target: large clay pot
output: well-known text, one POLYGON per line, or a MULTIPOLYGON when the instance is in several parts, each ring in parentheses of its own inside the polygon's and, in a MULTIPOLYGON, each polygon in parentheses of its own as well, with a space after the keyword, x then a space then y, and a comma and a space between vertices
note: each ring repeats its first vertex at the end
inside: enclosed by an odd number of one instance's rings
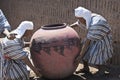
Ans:
POLYGON ((31 48, 30 46, 31 56, 34 64, 37 68, 41 69, 41 74, 45 77, 51 79, 64 78, 69 76, 73 74, 77 67, 77 64, 75 67, 74 62, 75 58, 79 55, 80 49, 80 40, 79 36, 76 32, 75 30, 68 26, 64 23, 65 24, 55 24, 42 26, 41 28, 34 33, 31 39, 31 48))

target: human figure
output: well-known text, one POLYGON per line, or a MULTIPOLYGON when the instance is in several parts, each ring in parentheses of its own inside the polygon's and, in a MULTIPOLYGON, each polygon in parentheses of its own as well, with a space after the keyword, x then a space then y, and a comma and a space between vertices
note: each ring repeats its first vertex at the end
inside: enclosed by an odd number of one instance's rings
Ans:
POLYGON ((90 73, 89 65, 87 64, 91 64, 97 66, 99 71, 96 74, 96 76, 103 75, 105 70, 104 71, 106 63, 112 56, 113 54, 112 40, 111 29, 106 19, 100 15, 98 14, 93 13, 89 10, 83 7, 79 7, 75 9, 75 17, 79 20, 70 26, 73 27, 77 26, 81 27, 83 29, 87 29, 87 34, 81 50, 79 57, 76 58, 75 63, 77 64, 82 59, 84 67, 82 67, 84 68, 77 71, 75 72, 78 73, 90 73))
MULTIPOLYGON (((0 35, 3 34, 9 38, 10 39, 14 39, 15 37, 15 35, 10 33, 9 31, 11 30, 11 27, 8 21, 3 13, 1 9, 0 10, 0 35)), ((2 80, 2 68, 0 65, 0 75, 0 80, 2 80)), ((2 62, 2 55, 0 55, 0 64, 1 65, 2 65, 1 60, 2 62)), ((1 38, 3 37, 0 37, 0 39, 1 38)), ((0 50, 1 52, 1 48, 0 50)), ((0 40, 1 42, 1 39, 0 40)))
POLYGON ((12 40, 8 39, 7 37, 3 38, 2 42, 1 40, 1 46, 2 44, 1 48, 3 49, 1 51, 3 58, 4 56, 3 61, 3 69, 2 71, 4 72, 2 72, 4 80, 29 80, 29 75, 26 65, 27 65, 34 71, 37 76, 41 76, 41 73, 40 75, 39 70, 34 67, 30 61, 28 57, 28 52, 23 50, 24 46, 24 43, 21 38, 22 38, 22 37, 26 31, 27 30, 32 30, 33 28, 33 23, 29 21, 23 21, 19 26, 19 27, 11 32, 12 33, 16 34, 15 36, 16 38, 12 40))

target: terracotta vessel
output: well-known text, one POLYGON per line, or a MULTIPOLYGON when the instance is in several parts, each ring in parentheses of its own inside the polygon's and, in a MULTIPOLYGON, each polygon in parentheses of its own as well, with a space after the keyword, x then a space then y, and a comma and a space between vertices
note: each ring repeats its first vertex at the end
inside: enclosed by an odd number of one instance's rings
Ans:
POLYGON ((34 33, 31 39, 31 45, 30 47, 31 55, 34 65, 38 68, 42 70, 40 71, 44 77, 51 79, 55 79, 64 78, 69 76, 73 74, 77 67, 74 63, 75 58, 77 57, 80 51, 80 40, 79 36, 74 29, 73 29, 64 23, 62 24, 55 24, 42 26, 41 28, 34 33))

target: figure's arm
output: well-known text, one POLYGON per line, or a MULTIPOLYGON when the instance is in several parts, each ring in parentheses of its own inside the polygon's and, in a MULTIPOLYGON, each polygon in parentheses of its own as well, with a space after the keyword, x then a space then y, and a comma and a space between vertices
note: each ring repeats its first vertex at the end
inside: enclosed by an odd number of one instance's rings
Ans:
POLYGON ((78 25, 73 23, 73 24, 70 25, 70 27, 75 28, 73 27, 78 27, 78 25))
POLYGON ((10 33, 7 28, 4 28, 3 34, 4 33, 7 37, 10 33))
POLYGON ((90 39, 87 39, 84 44, 83 43, 82 49, 80 53, 80 57, 82 58, 85 54, 85 52, 87 49, 91 41, 90 39))
POLYGON ((12 40, 17 37, 14 36, 17 34, 13 33, 10 33, 8 29, 6 28, 5 27, 3 32, 7 37, 7 38, 12 40))
POLYGON ((81 60, 84 56, 87 49, 90 44, 91 40, 87 39, 83 45, 81 51, 79 55, 75 60, 74 62, 76 62, 73 64, 78 65, 81 60))
POLYGON ((71 28, 76 27, 78 26, 78 21, 76 21, 76 22, 70 25, 70 27, 73 27, 71 28))
POLYGON ((33 66, 31 62, 28 57, 27 55, 26 57, 25 57, 22 59, 26 64, 27 65, 34 71, 37 76, 41 77, 41 75, 39 71, 41 70, 39 70, 33 66))

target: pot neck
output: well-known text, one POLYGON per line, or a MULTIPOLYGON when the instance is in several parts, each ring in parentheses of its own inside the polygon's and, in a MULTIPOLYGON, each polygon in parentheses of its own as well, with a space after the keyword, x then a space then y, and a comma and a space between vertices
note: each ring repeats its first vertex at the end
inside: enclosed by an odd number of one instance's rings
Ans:
POLYGON ((46 30, 50 30, 53 29, 51 30, 56 29, 65 28, 66 27, 66 23, 61 23, 63 24, 54 24, 41 26, 41 28, 46 30))

